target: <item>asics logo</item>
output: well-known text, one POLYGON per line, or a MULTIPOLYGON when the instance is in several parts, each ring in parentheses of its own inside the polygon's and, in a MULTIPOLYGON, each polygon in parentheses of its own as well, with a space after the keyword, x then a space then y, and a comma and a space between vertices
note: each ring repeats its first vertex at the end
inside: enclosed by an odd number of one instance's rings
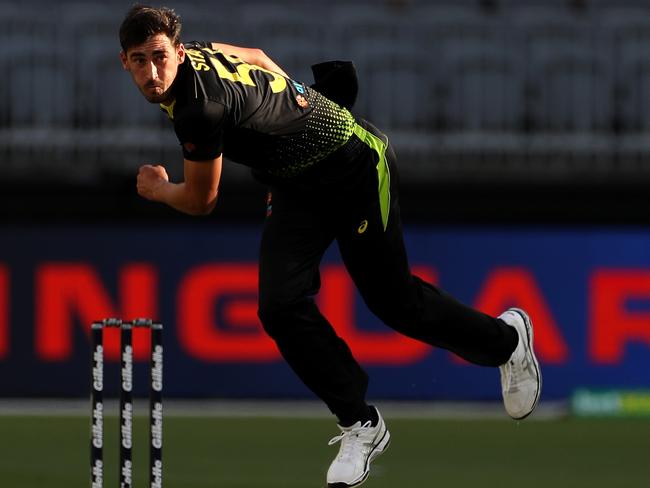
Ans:
POLYGON ((368 225, 368 221, 367 220, 363 220, 359 226, 357 230, 357 231, 359 234, 363 234, 367 229, 368 225))

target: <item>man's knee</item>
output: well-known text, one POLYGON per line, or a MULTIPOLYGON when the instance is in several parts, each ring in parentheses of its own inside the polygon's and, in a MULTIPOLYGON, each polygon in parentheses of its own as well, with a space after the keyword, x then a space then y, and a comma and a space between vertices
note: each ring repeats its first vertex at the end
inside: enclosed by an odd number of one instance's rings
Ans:
POLYGON ((425 306, 425 294, 434 293, 435 288, 416 277, 407 293, 402 294, 375 300, 366 300, 366 304, 372 313, 388 326, 397 331, 410 336, 419 328, 426 319, 425 306))
POLYGON ((274 332, 279 322, 278 318, 280 313, 278 307, 268 303, 263 303, 259 302, 258 309, 257 313, 263 327, 266 332, 269 336, 274 337, 274 332))
POLYGON ((302 300, 297 302, 292 302, 276 300, 261 300, 258 306, 258 316, 266 333, 271 337, 275 339, 279 336, 290 331, 296 322, 296 320, 303 310, 306 304, 306 300, 302 300))

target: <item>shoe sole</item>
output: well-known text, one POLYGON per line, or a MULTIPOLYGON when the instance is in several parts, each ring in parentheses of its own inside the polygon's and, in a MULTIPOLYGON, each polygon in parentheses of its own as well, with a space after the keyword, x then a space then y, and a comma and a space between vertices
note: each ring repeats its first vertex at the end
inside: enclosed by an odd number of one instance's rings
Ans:
POLYGON ((368 479, 370 471, 370 463, 385 451, 388 447, 390 443, 390 432, 386 427, 383 437, 371 452, 368 457, 363 475, 361 479, 353 484, 341 483, 334 483, 326 485, 329 488, 350 488, 357 487, 364 483, 368 479))
POLYGON ((532 407, 528 413, 520 417, 511 417, 515 420, 522 420, 528 417, 535 409, 538 403, 540 396, 542 384, 542 379, 541 372, 538 361, 535 355, 533 347, 533 328, 531 319, 526 312, 518 308, 511 308, 509 310, 518 314, 522 319, 524 323, 526 332, 526 343, 532 357, 537 379, 537 388, 535 394, 535 399, 532 407))

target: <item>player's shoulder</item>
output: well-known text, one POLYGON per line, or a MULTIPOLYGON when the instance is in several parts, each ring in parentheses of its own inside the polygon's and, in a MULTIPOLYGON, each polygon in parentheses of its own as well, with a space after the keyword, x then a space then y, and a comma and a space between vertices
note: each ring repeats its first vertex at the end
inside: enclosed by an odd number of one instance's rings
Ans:
POLYGON ((175 120, 176 124, 190 123, 200 125, 217 121, 223 119, 227 112, 227 108, 225 104, 220 101, 204 98, 189 101, 180 108, 175 115, 175 120))
POLYGON ((229 118, 224 106, 220 103, 207 100, 197 100, 182 106, 174 120, 174 129, 179 139, 184 142, 190 141, 194 142, 211 139, 220 140, 220 134, 229 124, 229 118))

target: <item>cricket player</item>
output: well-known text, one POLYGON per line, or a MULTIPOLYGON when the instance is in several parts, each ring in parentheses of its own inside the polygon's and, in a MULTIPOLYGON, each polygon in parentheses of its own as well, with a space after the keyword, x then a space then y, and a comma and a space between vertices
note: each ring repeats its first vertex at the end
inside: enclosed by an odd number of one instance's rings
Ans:
POLYGON ((321 64, 316 89, 291 78, 261 50, 211 42, 180 42, 181 20, 172 9, 135 6, 128 12, 120 28, 121 62, 147 101, 159 105, 172 123, 183 150, 184 181, 171 182, 162 165, 142 165, 137 176, 137 190, 144 198, 163 203, 190 215, 209 214, 216 204, 223 158, 251 167, 255 177, 269 185, 269 197, 259 259, 259 319, 297 376, 323 401, 337 418, 340 432, 329 444, 340 442, 340 448, 327 473, 328 487, 356 487, 368 478, 371 461, 389 447, 390 433, 378 409, 366 402, 368 376, 313 301, 320 287, 319 263, 326 249, 336 240, 346 268, 369 309, 388 326, 409 337, 451 351, 473 364, 500 369, 504 408, 513 419, 523 419, 533 411, 540 397, 541 373, 533 349, 533 332, 530 318, 520 309, 509 309, 496 319, 462 304, 438 288, 411 274, 402 235, 396 158, 387 136, 367 121, 354 117, 348 109, 356 94, 356 80, 345 63, 321 64))

